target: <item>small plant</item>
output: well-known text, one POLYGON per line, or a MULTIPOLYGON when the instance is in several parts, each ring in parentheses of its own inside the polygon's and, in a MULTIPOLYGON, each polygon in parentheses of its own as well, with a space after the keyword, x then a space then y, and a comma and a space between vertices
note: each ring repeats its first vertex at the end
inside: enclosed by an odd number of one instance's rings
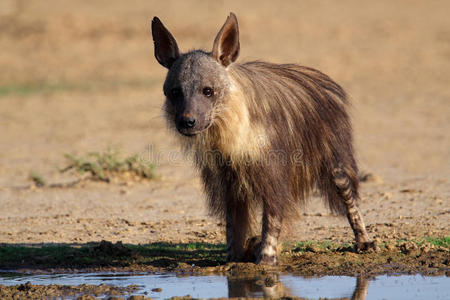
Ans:
POLYGON ((130 172, 142 178, 151 179, 155 177, 154 173, 155 165, 140 159, 138 155, 135 155, 122 159, 118 150, 109 148, 103 153, 95 152, 91 152, 84 156, 78 156, 71 154, 65 154, 65 156, 69 162, 68 166, 61 170, 62 173, 72 169, 81 174, 90 173, 93 179, 109 182, 112 175, 130 172))
POLYGON ((438 238, 430 237, 426 238, 427 242, 428 242, 431 244, 436 246, 447 247, 447 248, 450 247, 450 236, 445 236, 447 237, 438 238))
POLYGON ((447 237, 427 237, 416 239, 415 242, 418 246, 422 246, 423 244, 427 243, 431 245, 439 247, 450 248, 450 236, 445 236, 447 237))
POLYGON ((44 179, 40 174, 35 171, 30 171, 29 176, 29 177, 37 187, 42 187, 46 185, 46 181, 44 179))

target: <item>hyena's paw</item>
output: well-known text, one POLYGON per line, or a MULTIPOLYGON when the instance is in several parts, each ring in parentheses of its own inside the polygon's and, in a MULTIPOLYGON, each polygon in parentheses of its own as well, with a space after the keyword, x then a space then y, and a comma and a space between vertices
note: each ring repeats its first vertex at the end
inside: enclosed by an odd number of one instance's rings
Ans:
POLYGON ((267 265, 274 266, 278 265, 278 261, 277 250, 275 245, 267 245, 263 247, 261 247, 260 252, 257 258, 256 263, 259 264, 263 264, 267 265))
POLYGON ((242 252, 238 253, 237 251, 228 251, 227 254, 227 262, 242 262, 243 260, 243 256, 242 252))
POLYGON ((238 262, 238 257, 233 253, 227 253, 226 261, 229 262, 238 262))
POLYGON ((355 246, 355 249, 357 253, 368 252, 376 252, 380 250, 380 249, 377 244, 376 241, 369 241, 367 242, 357 242, 355 246))
POLYGON ((248 238, 246 242, 245 243, 245 247, 243 261, 246 262, 255 262, 257 259, 259 254, 259 250, 261 246, 261 236, 253 236, 255 237, 248 238))
POLYGON ((273 254, 261 253, 258 257, 256 261, 256 264, 262 264, 272 266, 277 266, 278 264, 278 258, 276 252, 273 254))

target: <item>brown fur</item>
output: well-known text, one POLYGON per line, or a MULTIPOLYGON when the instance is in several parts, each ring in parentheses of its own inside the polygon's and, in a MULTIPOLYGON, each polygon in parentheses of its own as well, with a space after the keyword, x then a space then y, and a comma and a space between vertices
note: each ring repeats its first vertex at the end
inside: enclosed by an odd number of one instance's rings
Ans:
MULTIPOLYGON (((192 154, 197 166, 201 171, 210 211, 214 214, 227 220, 228 260, 241 260, 244 255, 244 243, 250 229, 252 216, 258 207, 263 209, 262 230, 262 241, 259 250, 257 262, 277 264, 276 247, 282 224, 306 204, 310 190, 317 188, 332 211, 338 214, 347 216, 354 231, 359 248, 371 247, 356 204, 359 199, 358 190, 357 166, 354 157, 351 125, 347 111, 349 104, 344 90, 326 75, 314 69, 293 64, 282 65, 256 61, 242 64, 233 63, 239 51, 237 20, 232 14, 216 38, 212 53, 195 51, 163 60, 165 51, 157 54, 157 59, 165 66, 169 65, 169 72, 165 85, 166 96, 173 86, 183 86, 183 99, 177 102, 169 96, 165 106, 168 123, 173 129, 181 113, 197 116, 202 129, 176 128, 182 133, 189 136, 178 135, 186 151, 192 154), (213 85, 218 92, 209 103, 194 91, 207 84, 213 85), (211 77, 202 78, 205 73, 211 77)), ((177 47, 170 51, 171 55, 178 51, 177 47)))

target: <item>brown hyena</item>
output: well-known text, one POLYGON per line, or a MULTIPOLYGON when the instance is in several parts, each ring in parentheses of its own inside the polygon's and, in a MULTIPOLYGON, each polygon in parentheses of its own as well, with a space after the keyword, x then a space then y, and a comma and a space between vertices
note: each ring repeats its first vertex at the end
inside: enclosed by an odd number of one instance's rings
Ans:
POLYGON ((326 75, 314 69, 293 64, 275 64, 257 61, 240 64, 235 63, 240 50, 238 23, 235 14, 230 14, 214 41, 212 52, 196 50, 181 54, 174 38, 157 17, 152 20, 152 31, 157 61, 169 70, 163 88, 166 99, 164 109, 169 125, 175 131, 185 149, 193 154, 194 160, 201 173, 211 212, 226 220, 227 257, 229 261, 242 261, 245 254, 244 244, 248 235, 255 208, 262 207, 262 236, 256 255, 256 263, 278 264, 276 249, 283 220, 293 216, 297 208, 305 204, 309 192, 314 188, 318 189, 332 211, 346 216, 355 234, 357 250, 377 247, 369 239, 357 203, 359 199, 357 169, 352 146, 352 130, 347 111, 348 101, 344 90, 326 75))

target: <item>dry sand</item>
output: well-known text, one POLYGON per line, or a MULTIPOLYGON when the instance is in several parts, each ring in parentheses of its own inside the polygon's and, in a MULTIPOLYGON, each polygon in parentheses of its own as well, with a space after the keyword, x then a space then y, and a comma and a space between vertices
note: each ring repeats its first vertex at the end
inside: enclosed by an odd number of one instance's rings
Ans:
MULTIPOLYGON (((154 59, 149 23, 154 14, 159 16, 176 37, 183 51, 200 47, 210 49, 214 36, 231 10, 239 17, 241 36, 241 61, 259 59, 282 63, 294 62, 316 68, 330 75, 348 91, 354 104, 353 114, 357 155, 362 170, 376 175, 381 180, 363 183, 361 207, 371 236, 380 240, 449 235, 450 213, 450 25, 448 1, 380 1, 364 4, 359 1, 183 1, 31 1, 2 0, 0 11, 0 243, 81 243, 103 240, 143 243, 159 241, 187 242, 191 241, 224 242, 223 228, 218 221, 207 216, 198 175, 179 153, 175 139, 166 131, 161 109, 163 101, 162 87, 165 71, 154 59), (84 154, 91 151, 101 151, 112 145, 120 147, 126 155, 138 153, 158 164, 158 180, 139 182, 129 181, 106 183, 87 181, 70 188, 30 188, 29 171, 36 170, 51 184, 74 180, 73 174, 60 174, 59 169, 66 165, 64 153, 84 154)), ((329 214, 317 198, 312 198, 310 205, 285 240, 327 239, 350 242, 353 236, 346 220, 329 214)))

